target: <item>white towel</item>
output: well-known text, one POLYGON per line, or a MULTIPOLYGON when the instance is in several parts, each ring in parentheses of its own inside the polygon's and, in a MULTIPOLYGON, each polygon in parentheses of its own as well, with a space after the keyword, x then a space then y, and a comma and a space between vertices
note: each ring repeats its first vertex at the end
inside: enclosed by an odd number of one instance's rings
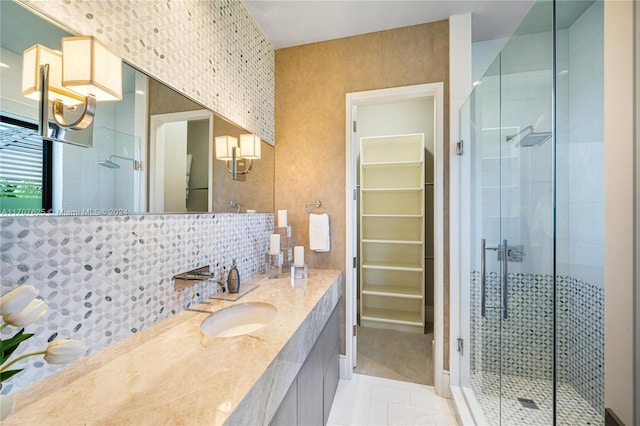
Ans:
POLYGON ((326 214, 310 214, 309 231, 309 239, 310 249, 319 252, 326 252, 330 251, 330 235, 329 216, 326 214))

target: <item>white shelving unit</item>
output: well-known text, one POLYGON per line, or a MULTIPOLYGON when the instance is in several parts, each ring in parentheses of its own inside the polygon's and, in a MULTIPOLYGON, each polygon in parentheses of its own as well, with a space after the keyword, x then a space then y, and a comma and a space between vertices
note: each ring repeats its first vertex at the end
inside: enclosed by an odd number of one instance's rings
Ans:
POLYGON ((409 134, 383 137, 363 137, 360 141, 361 162, 360 167, 360 253, 361 259, 359 271, 360 283, 360 303, 361 325, 407 331, 424 332, 425 318, 425 240, 425 193, 424 134, 409 134))

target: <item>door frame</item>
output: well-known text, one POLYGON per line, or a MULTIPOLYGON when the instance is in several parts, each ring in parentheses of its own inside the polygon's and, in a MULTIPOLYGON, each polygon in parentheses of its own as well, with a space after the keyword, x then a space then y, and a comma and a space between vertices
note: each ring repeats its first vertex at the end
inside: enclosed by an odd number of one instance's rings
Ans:
POLYGON ((424 84, 350 93, 346 94, 346 134, 345 215, 346 234, 345 255, 345 290, 346 301, 345 318, 345 356, 341 356, 340 377, 348 380, 352 378, 356 359, 357 345, 357 337, 350 331, 357 325, 357 294, 356 283, 357 265, 352 261, 357 255, 357 209, 353 194, 356 189, 358 141, 352 124, 355 119, 358 105, 389 103, 427 97, 434 97, 434 154, 435 158, 434 173, 434 235, 435 239, 434 262, 435 273, 434 288, 434 384, 437 395, 448 395, 448 380, 443 369, 444 333, 444 268, 443 264, 444 244, 444 220, 443 199, 444 165, 443 161, 444 139, 444 82, 424 84))
POLYGON ((214 117, 213 113, 208 110, 194 110, 189 111, 151 115, 149 120, 150 136, 148 164, 149 164, 148 181, 148 202, 147 200, 148 211, 158 213, 154 211, 154 207, 157 201, 155 191, 156 187, 162 179, 163 173, 163 167, 156 167, 157 146, 164 143, 163 126, 168 123, 180 122, 187 121, 208 120, 209 124, 209 153, 208 160, 209 164, 208 183, 208 211, 212 211, 213 207, 213 177, 214 141, 213 133, 214 117))

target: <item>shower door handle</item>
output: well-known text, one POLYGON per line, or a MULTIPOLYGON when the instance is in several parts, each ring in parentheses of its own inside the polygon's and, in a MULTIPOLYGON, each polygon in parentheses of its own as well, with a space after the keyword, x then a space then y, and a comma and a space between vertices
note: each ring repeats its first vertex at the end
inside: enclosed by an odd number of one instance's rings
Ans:
MULTIPOLYGON (((486 239, 481 239, 481 261, 480 270, 481 278, 481 315, 484 319, 486 315, 486 250, 498 251, 500 259, 500 253, 506 253, 507 244, 507 240, 504 240, 504 245, 491 246, 487 247, 486 243, 486 239)), ((507 286, 506 282, 507 272, 507 268, 505 256, 501 256, 503 259, 502 266, 503 292, 502 296, 504 309, 503 312, 504 318, 507 318, 507 309, 506 311, 507 294, 506 290, 507 286)))
POLYGON ((505 319, 509 318, 508 317, 508 249, 508 241, 505 239, 502 246, 502 280, 503 278, 502 293, 503 317, 505 319))
POLYGON ((481 276, 481 315, 483 319, 486 315, 486 256, 486 239, 482 239, 481 242, 481 272, 480 270, 481 276))

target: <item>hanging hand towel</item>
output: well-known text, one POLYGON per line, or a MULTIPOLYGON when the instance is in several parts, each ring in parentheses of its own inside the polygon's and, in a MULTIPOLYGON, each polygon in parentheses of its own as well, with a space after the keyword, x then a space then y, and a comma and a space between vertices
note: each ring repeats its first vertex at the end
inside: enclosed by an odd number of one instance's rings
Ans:
POLYGON ((310 214, 309 231, 309 239, 310 249, 319 252, 326 252, 330 251, 330 237, 329 216, 326 214, 310 214))

